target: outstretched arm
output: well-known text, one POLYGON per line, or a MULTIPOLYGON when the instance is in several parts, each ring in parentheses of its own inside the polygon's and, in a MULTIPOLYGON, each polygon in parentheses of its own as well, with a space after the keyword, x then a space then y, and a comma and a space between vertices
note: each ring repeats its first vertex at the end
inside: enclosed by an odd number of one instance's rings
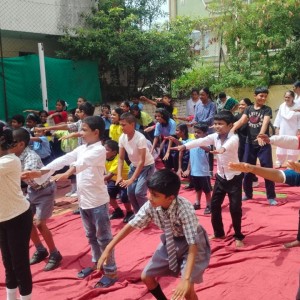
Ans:
POLYGON ((270 168, 258 167, 260 166, 253 165, 246 163, 236 163, 230 162, 228 167, 232 170, 239 171, 247 173, 252 173, 254 174, 262 177, 269 180, 280 183, 284 183, 285 178, 282 172, 282 171, 270 168))

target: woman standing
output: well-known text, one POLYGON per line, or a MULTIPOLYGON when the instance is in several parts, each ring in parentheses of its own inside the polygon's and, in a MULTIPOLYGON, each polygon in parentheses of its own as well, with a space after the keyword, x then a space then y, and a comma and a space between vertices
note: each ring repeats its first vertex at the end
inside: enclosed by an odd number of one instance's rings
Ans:
MULTIPOLYGON (((287 91, 284 96, 284 100, 285 102, 281 104, 274 123, 274 127, 276 127, 276 135, 288 135, 295 136, 300 134, 300 113, 293 111, 293 108, 297 106, 294 101, 295 95, 293 91, 287 91)), ((284 149, 279 147, 278 146, 276 150, 277 160, 274 167, 280 168, 283 164, 286 159, 294 161, 298 160, 299 150, 284 149)))
POLYGON ((21 169, 21 161, 13 154, 9 153, 9 149, 13 146, 12 130, 6 129, 4 124, 0 123, 0 174, 1 178, 0 185, 0 245, 3 262, 5 269, 5 280, 6 284, 7 300, 13 300, 17 299, 16 293, 18 287, 20 294, 21 300, 30 300, 32 289, 32 279, 29 262, 29 244, 32 225, 32 213, 29 207, 29 203, 24 197, 20 187, 21 169))

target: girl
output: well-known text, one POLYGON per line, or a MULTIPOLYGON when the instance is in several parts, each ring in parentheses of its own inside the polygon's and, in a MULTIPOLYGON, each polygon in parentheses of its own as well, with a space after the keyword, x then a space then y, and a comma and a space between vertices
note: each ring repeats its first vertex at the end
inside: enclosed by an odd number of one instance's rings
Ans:
MULTIPOLYGON (((157 122, 154 133, 154 139, 151 151, 152 154, 159 140, 159 138, 165 139, 171 135, 175 135, 176 125, 175 120, 171 119, 169 114, 166 110, 162 108, 158 108, 155 112, 155 118, 157 122)), ((172 140, 168 140, 168 143, 167 141, 162 143, 161 155, 163 162, 164 160, 165 167, 172 169, 173 167, 172 161, 170 157, 170 149, 172 144, 172 140)))
POLYGON ((130 112, 130 103, 127 101, 123 101, 122 103, 121 101, 120 108, 122 109, 123 113, 130 112))
POLYGON ((112 124, 110 125, 109 132, 109 137, 113 140, 117 142, 118 142, 120 137, 122 133, 122 129, 119 123, 120 119, 120 117, 123 113, 123 111, 121 108, 117 107, 118 108, 113 109, 111 113, 111 120, 112 124))
POLYGON ((21 164, 19 159, 13 154, 8 151, 13 145, 13 140, 12 131, 5 128, 4 124, 0 122, 0 174, 1 178, 0 199, 0 245, 3 262, 5 268, 7 300, 13 300, 17 299, 17 286, 19 289, 21 300, 30 300, 32 289, 32 279, 29 262, 29 244, 32 225, 32 215, 28 202, 23 195, 20 185, 21 169, 21 164))
POLYGON ((60 99, 56 101, 56 110, 54 111, 49 111, 49 115, 48 119, 53 119, 54 123, 57 124, 62 123, 66 123, 67 121, 68 115, 66 111, 65 112, 66 106, 67 106, 65 101, 60 99))

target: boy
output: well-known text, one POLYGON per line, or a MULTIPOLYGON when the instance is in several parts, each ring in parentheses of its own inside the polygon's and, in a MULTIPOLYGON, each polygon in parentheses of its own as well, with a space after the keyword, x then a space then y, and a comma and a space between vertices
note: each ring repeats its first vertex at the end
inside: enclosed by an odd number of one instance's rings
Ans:
POLYGON ((11 119, 11 126, 13 130, 18 129, 22 127, 24 127, 25 121, 25 119, 23 115, 17 114, 18 115, 14 115, 11 119))
MULTIPOLYGON (((50 254, 48 262, 44 268, 44 271, 48 271, 53 270, 58 267, 62 259, 62 257, 55 245, 52 234, 47 226, 47 221, 52 215, 54 205, 55 185, 54 183, 48 180, 40 185, 37 182, 30 179, 25 181, 28 185, 27 192, 27 199, 30 203, 33 214, 35 214, 35 221, 32 227, 31 235, 31 239, 36 247, 36 251, 30 260, 30 264, 36 264, 44 260, 50 254), (41 234, 49 250, 47 250, 42 243, 39 237, 38 232, 41 234)), ((28 131, 22 127, 13 131, 13 137, 16 142, 16 146, 10 150, 20 158, 23 172, 24 171, 39 169, 43 167, 42 161, 36 152, 27 147, 30 141, 30 135, 28 131)))
POLYGON ((147 190, 146 181, 151 177, 154 172, 154 157, 151 155, 147 146, 147 140, 143 134, 135 130, 135 125, 136 121, 134 116, 130 113, 123 113, 120 118, 120 122, 123 132, 119 140, 119 153, 118 172, 116 184, 118 184, 122 187, 127 189, 129 200, 133 208, 135 213, 137 213, 147 200, 147 190), (131 162, 130 169, 127 180, 122 177, 122 173, 125 157, 125 151, 126 151, 131 162))
MULTIPOLYGON (((271 145, 265 143, 261 138, 256 138, 260 134, 265 134, 269 135, 269 124, 272 117, 272 111, 270 107, 265 105, 269 92, 267 88, 261 87, 257 87, 254 92, 255 104, 246 108, 242 117, 234 125, 233 132, 248 122, 247 133, 247 138, 245 148, 245 155, 244 153, 245 163, 256 164, 257 158, 259 158, 261 167, 273 168, 272 153, 271 145)), ((243 187, 245 195, 242 200, 247 200, 252 199, 253 195, 253 186, 252 186, 254 175, 250 173, 246 173, 244 177, 243 187)), ((273 206, 277 204, 275 190, 275 185, 272 181, 265 179, 266 193, 269 204, 273 206)))
POLYGON ((178 196, 181 183, 179 177, 174 173, 167 169, 157 171, 147 182, 147 184, 150 194, 149 202, 145 203, 136 215, 114 238, 104 251, 98 262, 98 270, 103 265, 116 245, 130 233, 135 229, 146 227, 152 221, 161 229, 165 232, 161 237, 162 242, 159 245, 154 254, 142 273, 142 280, 146 285, 150 292, 156 299, 163 300, 167 299, 155 278, 166 275, 177 276, 181 270, 182 279, 176 288, 171 299, 198 299, 194 289, 194 283, 198 283, 202 282, 203 273, 209 263, 210 255, 210 248, 208 239, 205 231, 199 223, 194 211, 193 206, 185 199, 178 196))
MULTIPOLYGON (((82 122, 82 126, 81 135, 85 144, 81 145, 71 152, 66 154, 62 157, 56 159, 39 171, 24 173, 24 178, 43 177, 39 180, 43 181, 55 172, 65 166, 71 166, 65 173, 56 175, 52 178, 56 181, 61 179, 66 180, 71 174, 76 174, 77 180, 77 189, 79 201, 80 214, 87 237, 91 246, 93 266, 82 270, 77 274, 78 278, 84 278, 93 272, 96 267, 95 265, 107 245, 112 239, 108 208, 109 202, 109 197, 106 186, 104 182, 105 162, 106 157, 105 152, 105 148, 102 146, 101 139, 105 127, 104 122, 100 116, 91 116, 85 118, 82 122)), ((114 284, 117 280, 116 274, 117 268, 115 262, 113 252, 109 257, 106 264, 103 268, 104 274, 94 287, 101 287, 105 288, 114 284)))
MULTIPOLYGON (((208 158, 207 152, 211 151, 209 146, 204 147, 199 147, 190 149, 190 159, 188 169, 184 173, 185 177, 190 175, 192 183, 196 192, 196 202, 194 205, 194 209, 197 210, 201 208, 200 202, 202 193, 202 190, 205 194, 206 200, 206 207, 203 214, 211 214, 211 193, 212 189, 210 181, 210 174, 208 158)), ((206 136, 209 128, 206 123, 196 123, 194 126, 194 134, 196 139, 203 138, 206 136)))
POLYGON ((241 172, 229 170, 228 165, 229 162, 239 162, 238 157, 238 152, 239 140, 237 135, 231 132, 234 121, 234 117, 232 113, 228 111, 222 111, 216 115, 215 114, 214 125, 215 133, 211 134, 204 138, 200 138, 189 142, 185 144, 174 148, 180 151, 208 145, 213 145, 216 149, 213 153, 217 155, 217 173, 211 201, 211 220, 214 231, 214 235, 211 236, 211 239, 223 239, 225 235, 222 219, 222 204, 227 193, 228 195, 230 206, 230 211, 234 232, 234 236, 236 247, 243 247, 244 245, 242 241, 245 237, 241 232, 242 204, 242 183, 243 175, 241 172))
MULTIPOLYGON (((117 174, 118 164, 119 155, 118 154, 119 150, 118 143, 112 140, 107 140, 104 145, 106 152, 106 161, 105 166, 107 172, 104 179, 107 184, 108 191, 110 198, 110 204, 114 210, 110 217, 111 221, 113 219, 123 218, 123 222, 127 223, 129 218, 134 215, 127 194, 127 188, 122 188, 118 185, 116 185, 117 174), (125 207, 126 211, 126 217, 124 218, 124 213, 119 206, 116 200, 118 192, 120 195, 121 200, 125 207)), ((126 162, 124 162, 122 176, 126 180, 128 175, 129 167, 126 162)))

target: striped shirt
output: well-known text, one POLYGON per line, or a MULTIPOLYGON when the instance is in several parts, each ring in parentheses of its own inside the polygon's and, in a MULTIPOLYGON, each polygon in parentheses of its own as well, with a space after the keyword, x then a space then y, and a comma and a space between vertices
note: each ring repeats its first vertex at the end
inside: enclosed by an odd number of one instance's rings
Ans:
POLYGON ((157 225, 160 229, 164 231, 164 222, 165 214, 169 215, 174 238, 175 237, 185 237, 187 242, 189 245, 198 243, 197 233, 197 229, 199 225, 198 220, 193 207, 191 203, 184 198, 179 196, 173 200, 171 204, 167 210, 164 210, 161 206, 156 208, 151 205, 150 201, 146 202, 140 209, 134 218, 129 223, 132 227, 137 228, 144 228, 151 222, 157 225))

